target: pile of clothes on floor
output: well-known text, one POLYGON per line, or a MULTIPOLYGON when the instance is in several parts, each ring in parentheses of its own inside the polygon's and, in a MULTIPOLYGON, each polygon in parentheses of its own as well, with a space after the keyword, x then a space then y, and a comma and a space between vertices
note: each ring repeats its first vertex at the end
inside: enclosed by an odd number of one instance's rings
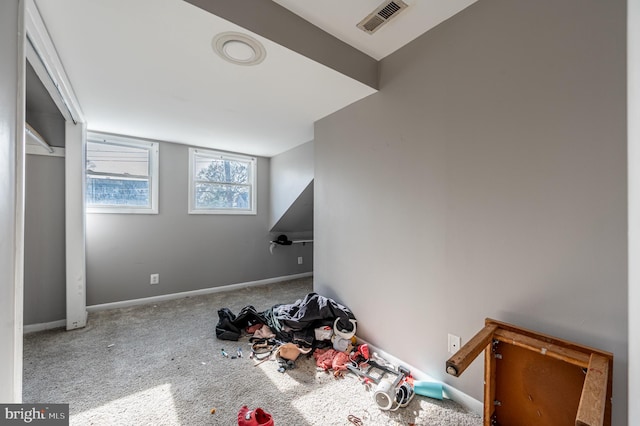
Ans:
POLYGON ((284 372, 295 367, 295 362, 301 354, 308 354, 312 352, 317 367, 325 371, 332 370, 336 378, 347 372, 355 373, 364 384, 373 386, 373 400, 381 410, 394 410, 407 406, 414 396, 414 381, 409 370, 401 366, 393 367, 375 354, 369 354, 368 344, 357 345, 356 336, 356 319, 350 309, 329 298, 321 296, 316 293, 309 293, 306 297, 291 304, 280 304, 259 313, 252 305, 246 306, 236 315, 227 308, 218 309, 219 320, 216 326, 216 334, 219 339, 236 341, 245 333, 249 335, 249 339, 252 344, 251 358, 259 364, 275 357, 279 362, 279 371, 284 372))
POLYGON ((303 298, 291 304, 279 304, 259 313, 252 305, 245 306, 237 315, 227 308, 218 309, 219 320, 216 326, 216 335, 219 339, 236 341, 245 333, 249 334, 252 345, 251 356, 258 361, 275 356, 285 361, 280 363, 280 372, 294 367, 294 363, 300 354, 307 354, 312 350, 318 366, 326 370, 331 369, 337 372, 347 371, 348 355, 355 345, 356 319, 351 310, 331 299, 315 293, 310 293, 303 298))

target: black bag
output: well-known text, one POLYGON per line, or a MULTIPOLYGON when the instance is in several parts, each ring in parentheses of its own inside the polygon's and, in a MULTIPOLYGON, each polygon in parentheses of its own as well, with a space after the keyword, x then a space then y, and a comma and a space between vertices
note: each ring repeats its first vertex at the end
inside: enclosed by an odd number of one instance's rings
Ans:
POLYGON ((233 322, 233 323, 237 328, 242 329, 257 324, 266 324, 266 320, 263 314, 257 312, 254 306, 248 305, 243 307, 233 322))
POLYGON ((248 305, 241 310, 237 317, 227 308, 218 309, 219 321, 216 327, 216 335, 218 339, 237 341, 241 336, 242 330, 246 327, 256 324, 266 324, 266 320, 264 316, 256 311, 255 307, 248 305))
POLYGON ((241 334, 241 330, 232 323, 236 320, 235 315, 227 308, 223 308, 218 310, 219 320, 216 326, 216 335, 218 339, 227 340, 231 340, 236 341, 240 338, 241 334))

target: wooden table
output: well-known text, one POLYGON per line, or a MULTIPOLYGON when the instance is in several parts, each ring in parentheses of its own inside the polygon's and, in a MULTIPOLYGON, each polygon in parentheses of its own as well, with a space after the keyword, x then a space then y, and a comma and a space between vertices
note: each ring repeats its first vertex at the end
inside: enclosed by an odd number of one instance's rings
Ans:
POLYGON ((458 377, 484 349, 485 356, 484 426, 540 426, 544 425, 611 426, 611 405, 613 354, 581 345, 487 318, 484 327, 454 355, 446 363, 446 373, 458 377))

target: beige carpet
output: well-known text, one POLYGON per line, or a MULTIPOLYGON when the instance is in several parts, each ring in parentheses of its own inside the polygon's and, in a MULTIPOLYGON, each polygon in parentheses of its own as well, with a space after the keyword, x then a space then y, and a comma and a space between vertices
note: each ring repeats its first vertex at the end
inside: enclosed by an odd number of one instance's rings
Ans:
POLYGON ((299 358, 295 369, 280 373, 276 362, 268 361, 254 368, 254 361, 248 358, 249 346, 246 338, 238 342, 217 340, 214 332, 218 308, 228 307, 236 314, 243 306, 251 304, 261 311, 279 303, 291 303, 312 291, 312 279, 304 279, 269 285, 92 314, 86 328, 69 332, 57 330, 28 334, 24 340, 24 402, 70 403, 71 425, 237 425, 237 412, 244 405, 262 408, 273 415, 276 425, 287 426, 322 425, 351 425, 347 419, 350 414, 359 417, 364 425, 481 425, 480 416, 469 413, 452 401, 442 401, 416 396, 408 407, 392 412, 378 410, 371 394, 351 373, 341 380, 316 369, 313 359, 299 358), (240 346, 245 357, 236 359, 221 356, 222 348, 233 355, 240 346))

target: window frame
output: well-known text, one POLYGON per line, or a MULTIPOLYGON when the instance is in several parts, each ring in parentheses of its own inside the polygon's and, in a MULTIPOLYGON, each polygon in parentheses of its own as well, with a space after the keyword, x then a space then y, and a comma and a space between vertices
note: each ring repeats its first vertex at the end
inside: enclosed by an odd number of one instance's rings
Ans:
MULTIPOLYGON (((257 215, 257 158, 249 155, 236 154, 220 151, 208 149, 189 147, 189 161, 188 174, 189 186, 188 191, 189 195, 188 206, 188 214, 205 214, 228 215, 257 215), (247 162, 250 164, 250 177, 248 186, 250 187, 250 209, 236 209, 232 208, 226 209, 218 209, 196 208, 195 192, 197 179, 194 175, 195 169, 195 165, 197 157, 206 157, 214 159, 220 159, 247 162)), ((227 184, 227 182, 217 182, 223 184, 227 184)))
MULTIPOLYGON (((149 173, 147 178, 149 181, 149 193, 150 201, 147 206, 136 206, 126 205, 122 206, 104 205, 89 205, 88 201, 85 202, 87 213, 105 213, 128 214, 158 214, 159 196, 159 142, 131 137, 95 132, 87 132, 87 142, 107 144, 108 145, 122 146, 147 150, 149 155, 149 173)), ((85 153, 85 171, 86 181, 84 190, 86 195, 89 178, 92 174, 86 169, 86 164, 89 158, 87 153, 85 153)), ((128 177, 125 173, 121 177, 128 177)), ((117 173, 113 176, 119 176, 117 173)))

